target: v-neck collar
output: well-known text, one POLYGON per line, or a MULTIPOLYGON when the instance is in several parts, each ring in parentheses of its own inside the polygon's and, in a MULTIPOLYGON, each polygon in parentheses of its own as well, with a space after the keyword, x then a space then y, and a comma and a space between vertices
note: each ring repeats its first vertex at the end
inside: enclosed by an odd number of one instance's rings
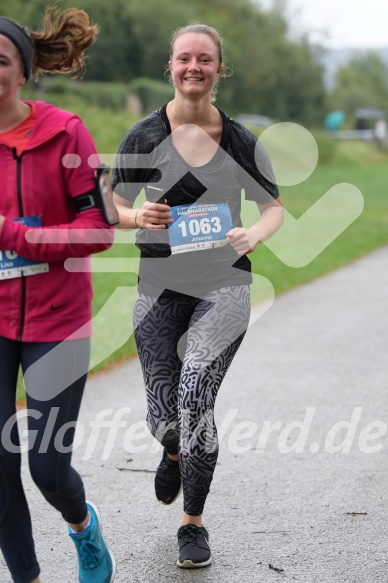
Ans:
MULTIPOLYGON (((209 161, 202 165, 198 166, 191 166, 181 155, 178 150, 174 147, 176 151, 188 167, 194 168, 198 170, 204 170, 210 165, 214 164, 214 162, 218 160, 220 153, 220 148, 226 152, 227 150, 229 138, 228 119, 224 112, 217 108, 221 116, 222 120, 222 131, 219 146, 216 151, 213 157, 209 161)), ((167 103, 161 107, 159 111, 163 125, 165 129, 167 136, 171 136, 172 132, 170 122, 166 111, 167 103)))

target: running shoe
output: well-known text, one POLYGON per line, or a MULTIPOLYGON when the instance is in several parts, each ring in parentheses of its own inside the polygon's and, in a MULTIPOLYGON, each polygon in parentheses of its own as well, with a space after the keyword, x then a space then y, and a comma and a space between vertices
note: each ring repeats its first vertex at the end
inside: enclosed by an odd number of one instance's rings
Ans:
POLYGON ((181 475, 178 461, 174 461, 170 459, 165 448, 164 450, 162 459, 157 469, 155 479, 155 490, 156 498, 163 504, 168 505, 174 502, 178 496, 182 488, 181 475))
POLYGON ((104 540, 101 532, 99 512, 93 503, 87 502, 87 507, 91 517, 90 525, 86 529, 80 533, 74 533, 69 529, 69 534, 75 544, 78 556, 79 566, 79 583, 113 583, 115 575, 115 561, 104 540))
POLYGON ((200 568, 210 565, 211 561, 211 553, 209 543, 209 535, 205 527, 198 527, 192 523, 179 528, 177 533, 178 539, 179 559, 178 557, 177 565, 182 568, 200 568))

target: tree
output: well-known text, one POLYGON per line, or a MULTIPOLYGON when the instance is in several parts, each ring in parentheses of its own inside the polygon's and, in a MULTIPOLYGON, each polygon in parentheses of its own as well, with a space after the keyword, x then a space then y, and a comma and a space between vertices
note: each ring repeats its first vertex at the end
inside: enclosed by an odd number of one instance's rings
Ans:
POLYGON ((374 107, 384 110, 388 113, 388 67, 376 51, 364 51, 357 54, 338 70, 335 79, 335 86, 331 96, 331 101, 334 109, 342 109, 347 115, 352 115, 355 109, 367 106, 374 107))
MULTIPOLYGON (((309 124, 320 122, 324 114, 325 89, 323 83, 323 72, 315 53, 315 47, 311 46, 307 38, 291 41, 282 0, 275 2, 271 11, 265 11, 252 0, 192 0, 188 2, 149 0, 116 0, 108 5, 105 0, 82 0, 76 5, 86 10, 92 19, 99 25, 101 30, 96 42, 88 50, 88 63, 85 79, 128 83, 139 77, 162 81, 169 56, 169 44, 172 31, 193 21, 203 22, 220 30, 224 37, 226 50, 233 75, 229 78, 221 81, 218 104, 232 115, 243 113, 254 113, 265 114, 281 120, 294 120, 309 124)), ((16 0, 12 2, 0 0, 1 13, 36 28, 39 24, 47 0, 16 0)), ((74 6, 74 0, 58 0, 57 4, 60 9, 74 6)))

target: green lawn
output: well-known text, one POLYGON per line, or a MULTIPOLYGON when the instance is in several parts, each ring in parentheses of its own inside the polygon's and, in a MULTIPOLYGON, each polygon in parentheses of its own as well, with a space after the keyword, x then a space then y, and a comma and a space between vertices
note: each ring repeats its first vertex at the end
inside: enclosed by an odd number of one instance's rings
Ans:
MULTIPOLYGON (((300 216, 331 187, 338 183, 348 182, 358 187, 364 195, 364 209, 360 216, 336 239, 306 267, 298 268, 288 267, 263 245, 259 246, 251 256, 253 271, 269 279, 277 295, 333 270, 355 259, 388 242, 387 226, 388 222, 388 199, 385 186, 388 182, 388 160, 370 147, 362 144, 366 157, 373 159, 365 164, 353 159, 359 149, 359 145, 349 143, 341 146, 337 159, 319 166, 314 173, 306 182, 296 186, 281 189, 281 194, 286 208, 296 219, 300 216)), ((94 314, 100 312, 101 322, 96 322, 93 344, 94 361, 100 361, 104 352, 112 351, 108 358, 97 364, 96 369, 127 358, 136 354, 131 333, 131 318, 133 302, 136 296, 136 278, 134 273, 101 273, 97 271, 93 274, 95 291, 94 306, 94 314), (102 308, 107 301, 110 308, 102 308)), ((119 260, 119 269, 125 269, 125 262, 137 254, 133 241, 133 233, 119 233, 113 247, 104 254, 94 258, 96 270, 100 269, 98 261, 104 257, 119 260)), ((254 203, 244 203, 243 218, 249 224, 257 210, 254 203)), ((259 292, 254 291, 253 301, 259 301, 262 297, 259 292)))
POLYGON ((388 199, 387 195, 388 173, 388 160, 384 162, 360 164, 348 161, 338 162, 334 161, 318 167, 313 176, 303 184, 280 190, 286 208, 296 218, 300 216, 320 197, 335 184, 346 182, 357 186, 364 196, 364 208, 360 216, 336 239, 306 267, 292 268, 285 265, 263 246, 257 249, 252 256, 254 271, 267 277, 274 286, 276 293, 281 293, 289 289, 335 269, 355 259, 388 242, 388 199))
MULTIPOLYGON (((307 266, 300 268, 293 268, 286 265, 262 244, 251 255, 253 271, 265 277, 272 283, 277 295, 346 264, 387 243, 388 207, 387 187, 388 181, 388 156, 380 153, 375 146, 358 142, 336 143, 336 156, 320 163, 313 174, 306 182, 299 185, 280 189, 285 208, 297 219, 313 205, 325 192, 338 183, 351 183, 360 189, 364 198, 364 211, 350 226, 307 266)), ((92 343, 92 363, 94 372, 136 355, 132 333, 132 309, 136 294, 136 266, 137 250, 133 243, 135 234, 118 232, 115 243, 110 250, 93 258, 94 299, 93 303, 94 323, 94 333, 92 343)), ((77 108, 95 139, 99 151, 105 154, 114 154, 126 130, 134 120, 125 114, 83 107, 77 108)), ((253 203, 245 203, 243 207, 243 219, 246 224, 251 224, 257 210, 253 203)), ((258 301, 263 298, 254 290, 253 301, 258 301)), ((22 398, 23 392, 19 385, 18 398, 22 398)))

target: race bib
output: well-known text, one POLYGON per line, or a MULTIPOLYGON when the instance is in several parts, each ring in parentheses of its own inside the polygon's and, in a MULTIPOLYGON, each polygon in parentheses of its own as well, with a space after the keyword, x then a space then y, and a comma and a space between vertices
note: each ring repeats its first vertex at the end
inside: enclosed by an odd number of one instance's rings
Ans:
MULTIPOLYGON (((33 260, 29 260, 19 256, 15 251, 0 251, 0 281, 2 280, 37 274, 50 271, 48 263, 43 263, 33 260)), ((41 215, 35 215, 28 217, 22 217, 14 219, 14 222, 19 222, 27 226, 34 227, 41 226, 41 215)))
POLYGON ((203 250, 222 246, 227 244, 226 233, 233 228, 230 209, 227 203, 213 203, 201 204, 183 205, 172 207, 170 211, 174 222, 168 228, 169 240, 172 254, 203 250))

